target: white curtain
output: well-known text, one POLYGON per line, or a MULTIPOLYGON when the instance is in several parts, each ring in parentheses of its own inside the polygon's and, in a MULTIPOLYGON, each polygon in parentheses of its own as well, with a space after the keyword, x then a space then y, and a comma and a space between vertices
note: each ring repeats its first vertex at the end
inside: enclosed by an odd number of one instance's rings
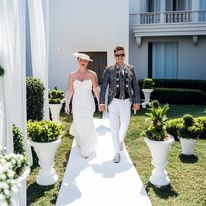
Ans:
POLYGON ((155 78, 178 79, 178 43, 174 42, 166 42, 164 43, 153 43, 152 46, 152 77, 155 78))
POLYGON ((48 94, 48 0, 28 0, 29 17, 30 23, 30 31, 31 43, 32 65, 32 69, 33 77, 39 78, 40 79, 44 82, 46 90, 45 91, 44 100, 45 98, 44 105, 44 119, 49 119, 49 115, 48 94))
MULTIPOLYGON (((30 148, 28 145, 26 131, 26 86, 25 81, 26 75, 25 56, 26 58, 25 47, 25 10, 26 0, 0 0, 0 62, 1 66, 5 69, 5 75, 1 78, 0 91, 0 100, 3 105, 1 108, 3 115, 1 115, 0 120, 1 122, 3 117, 4 126, 3 137, 0 142, 2 145, 0 146, 6 146, 9 152, 13 152, 13 145, 12 124, 14 124, 21 129, 25 138, 25 145, 28 155, 30 161, 32 161, 31 152, 30 148)), ((26 183, 24 183, 21 188, 19 192, 19 197, 16 203, 17 206, 26 206, 26 183)))
POLYGON ((1 84, 2 88, 0 89, 1 93, 1 99, 3 104, 2 108, 4 115, 4 138, 1 142, 8 150, 12 152, 13 150, 12 123, 21 129, 25 138, 25 145, 30 159, 31 161, 31 153, 30 149, 28 145, 26 131, 26 93, 25 74, 26 70, 25 63, 25 0, 20 1, 16 0, 10 1, 4 0, 0 0, 0 35, 1 39, 0 44, 0 63, 5 70, 5 74, 3 77, 3 83, 1 84))

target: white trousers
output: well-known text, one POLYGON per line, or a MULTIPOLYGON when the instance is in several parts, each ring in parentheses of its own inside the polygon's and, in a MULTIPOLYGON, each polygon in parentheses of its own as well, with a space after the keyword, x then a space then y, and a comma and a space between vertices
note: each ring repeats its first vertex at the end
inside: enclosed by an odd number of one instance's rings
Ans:
POLYGON ((130 122, 131 108, 131 104, 130 99, 121 100, 119 99, 114 98, 108 107, 109 111, 109 115, 111 132, 112 135, 114 148, 116 153, 119 153, 120 151, 120 142, 122 142, 123 141, 125 136, 130 122))

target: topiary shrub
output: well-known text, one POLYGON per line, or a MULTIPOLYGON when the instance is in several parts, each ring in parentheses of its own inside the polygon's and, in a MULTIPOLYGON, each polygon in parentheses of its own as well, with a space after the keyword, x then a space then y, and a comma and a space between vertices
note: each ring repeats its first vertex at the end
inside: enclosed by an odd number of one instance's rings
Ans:
POLYGON ((200 117, 196 118, 196 120, 197 122, 202 124, 203 128, 202 133, 200 135, 201 140, 202 139, 206 139, 206 117, 200 117))
POLYGON ((172 135, 175 139, 175 140, 179 140, 178 137, 178 133, 177 131, 179 126, 182 122, 182 118, 177 118, 179 119, 174 119, 167 122, 166 127, 167 132, 172 135))
POLYGON ((32 141, 37 142, 45 142, 43 143, 55 141, 61 138, 63 126, 60 124, 55 122, 44 120, 42 121, 28 121, 27 128, 28 136, 32 141))
POLYGON ((202 133, 203 129, 202 123, 200 122, 195 121, 193 116, 189 114, 185 114, 183 117, 183 124, 180 124, 178 128, 178 137, 179 137, 187 139, 197 139, 200 135, 202 133))
POLYGON ((22 133, 18 127, 16 127, 13 123, 13 136, 14 152, 16 154, 21 154, 25 156, 26 154, 25 148, 24 145, 24 138, 22 133))
POLYGON ((153 79, 147 78, 146 77, 143 81, 143 83, 142 88, 145 89, 152 89, 154 85, 154 83, 153 79))
POLYGON ((27 120, 37 120, 39 121, 43 119, 43 115, 44 97, 44 93, 45 89, 44 85, 40 79, 38 79, 31 77, 27 77, 26 80, 27 101, 27 120))
POLYGON ((64 98, 64 92, 61 90, 57 89, 57 88, 56 86, 53 90, 49 91, 49 95, 48 93, 49 97, 49 104, 58 104, 62 103, 62 101, 64 98))

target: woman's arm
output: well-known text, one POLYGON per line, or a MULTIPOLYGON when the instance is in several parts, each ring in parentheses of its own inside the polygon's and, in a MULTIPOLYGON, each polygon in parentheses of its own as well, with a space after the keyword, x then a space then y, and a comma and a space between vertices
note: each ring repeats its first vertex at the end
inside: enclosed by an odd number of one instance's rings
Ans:
POLYGON ((70 74, 68 80, 68 84, 66 94, 65 101, 66 99, 65 107, 65 111, 68 115, 70 111, 70 109, 69 107, 71 99, 74 92, 73 82, 74 78, 73 80, 73 76, 74 75, 70 74))
POLYGON ((97 100, 99 106, 99 88, 97 76, 95 72, 94 72, 92 76, 92 81, 93 91, 97 100))

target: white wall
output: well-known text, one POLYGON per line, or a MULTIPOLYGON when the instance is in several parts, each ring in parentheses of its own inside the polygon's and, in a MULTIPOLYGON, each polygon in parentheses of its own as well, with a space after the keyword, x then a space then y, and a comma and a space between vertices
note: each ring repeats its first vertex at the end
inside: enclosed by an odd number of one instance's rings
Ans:
POLYGON ((108 51, 107 62, 109 64, 114 64, 113 54, 113 50, 116 45, 123 45, 128 52, 128 43, 129 39, 128 35, 129 25, 129 5, 128 0, 103 0, 105 1, 89 0, 86 1, 82 0, 50 0, 50 32, 49 65, 49 88, 56 86, 65 91, 67 82, 68 74, 72 71, 76 70, 78 65, 77 65, 75 57, 71 55, 78 51, 108 51))
POLYGON ((130 34, 129 51, 129 63, 135 66, 138 79, 142 79, 148 76, 148 42, 156 42, 173 41, 178 42, 178 79, 199 79, 206 80, 206 60, 205 56, 206 52, 206 36, 200 36, 198 43, 195 48, 192 41, 192 36, 166 37, 150 37, 146 38, 146 37, 142 39, 142 45, 139 49, 135 40, 134 35, 131 30, 130 34))

